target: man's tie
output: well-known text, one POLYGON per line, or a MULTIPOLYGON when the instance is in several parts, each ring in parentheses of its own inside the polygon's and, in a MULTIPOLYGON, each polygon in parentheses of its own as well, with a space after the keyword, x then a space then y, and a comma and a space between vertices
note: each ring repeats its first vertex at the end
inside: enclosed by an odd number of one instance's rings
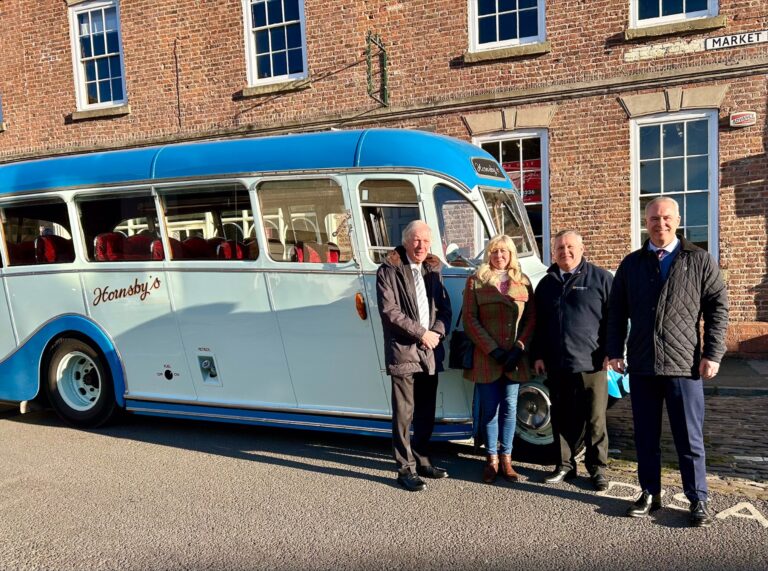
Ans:
POLYGON ((568 281, 572 275, 573 274, 569 272, 565 272, 564 274, 563 272, 563 281, 564 283, 568 281))
POLYGON ((427 329, 429 329, 430 319, 429 305, 424 282, 423 277, 419 268, 412 268, 417 299, 420 324, 427 329))
POLYGON ((661 262, 668 253, 666 250, 662 249, 658 249, 656 252, 659 262, 660 260, 661 262))

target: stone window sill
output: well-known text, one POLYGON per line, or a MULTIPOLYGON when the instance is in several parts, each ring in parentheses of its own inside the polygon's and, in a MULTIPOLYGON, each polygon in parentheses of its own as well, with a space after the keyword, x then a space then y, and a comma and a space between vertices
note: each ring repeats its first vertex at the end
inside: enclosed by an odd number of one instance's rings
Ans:
POLYGON ((130 105, 127 104, 119 106, 73 112, 71 116, 71 121, 78 121, 110 117, 122 116, 130 114, 130 105))
POLYGON ((720 29, 725 27, 727 23, 727 18, 724 14, 712 17, 678 22, 641 28, 632 28, 625 30, 624 35, 625 40, 630 40, 671 35, 682 33, 720 29))
POLYGON ((5 122, 0 122, 0 132, 4 132, 5 131, 7 127, 5 122))
POLYGON ((272 84, 245 87, 239 95, 243 98, 247 98, 284 92, 307 90, 311 87, 311 81, 307 78, 298 80, 272 84))
POLYGON ((546 54, 551 51, 551 45, 549 41, 539 43, 522 45, 513 47, 496 49, 478 52, 466 52, 463 56, 464 63, 471 63, 518 57, 546 54))

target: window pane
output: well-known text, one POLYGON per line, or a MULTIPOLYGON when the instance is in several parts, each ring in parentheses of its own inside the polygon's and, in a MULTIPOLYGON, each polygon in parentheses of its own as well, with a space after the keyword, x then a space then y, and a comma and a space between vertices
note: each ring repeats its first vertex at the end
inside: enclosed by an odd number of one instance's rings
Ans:
POLYGON ((288 51, 288 65, 289 73, 292 74, 301 73, 303 70, 303 55, 301 49, 293 49, 288 51))
POLYGON ((519 34, 521 38, 536 36, 538 35, 538 21, 537 10, 524 10, 519 13, 519 34))
POLYGON ((270 29, 271 47, 272 51, 278 51, 286 49, 286 43, 285 28, 280 27, 270 29))
POLYGON ((98 103, 98 94, 97 85, 94 81, 90 83, 87 83, 88 103, 90 104, 94 104, 98 103))
POLYGON ((112 80, 112 90, 113 100, 120 100, 124 99, 122 85, 122 78, 117 78, 112 80))
POLYGON ((519 0, 518 5, 519 9, 529 8, 533 7, 537 7, 537 1, 539 0, 519 0))
POLYGON ((501 154, 502 152, 501 162, 506 163, 510 161, 516 162, 522 160, 521 155, 522 157, 521 143, 520 139, 513 139, 509 140, 501 141, 501 154))
POLYGON ((660 128, 657 124, 652 126, 644 126, 640 128, 640 159, 651 159, 660 157, 660 128))
POLYGON ((657 194, 661 192, 660 161, 656 160, 646 161, 640 163, 640 194, 657 194))
POLYGON ((684 154, 683 149, 683 123, 675 123, 671 124, 666 124, 662 126, 663 150, 663 157, 669 157, 681 156, 684 154))
POLYGON ((110 31, 117 30, 117 13, 116 8, 108 8, 105 10, 106 24, 106 30, 110 31))
POLYGON ((259 27, 263 27, 267 25, 266 14, 266 4, 262 1, 258 1, 252 5, 252 12, 253 26, 257 28, 259 27))
POLYGON ((111 101, 112 99, 111 92, 111 88, 110 81, 99 81, 98 83, 99 97, 99 101, 102 102, 111 101))
POLYGON ((527 205, 525 208, 529 218, 533 232, 537 239, 541 238, 543 229, 543 212, 541 204, 536 204, 532 205, 527 205))
POLYGON ((101 10, 92 10, 91 15, 92 32, 94 35, 100 33, 104 31, 103 15, 101 10))
POLYGON ((256 38, 256 50, 257 54, 263 54, 269 52, 269 33, 266 29, 261 31, 257 31, 255 36, 256 38))
POLYGON ((268 23, 271 24, 281 23, 283 20, 282 4, 282 0, 267 0, 267 5, 268 23))
POLYGON ((96 61, 97 67, 98 79, 102 80, 110 77, 109 68, 109 58, 102 58, 97 60, 96 61))
POLYGON ((107 32, 107 53, 115 53, 119 52, 119 48, 118 35, 117 31, 107 32))
POLYGON ((536 159, 541 159, 541 139, 538 137, 532 137, 530 138, 526 138, 522 140, 522 157, 524 161, 536 159))
POLYGON ((683 0, 662 0, 662 16, 672 15, 677 14, 683 14, 683 0))
POLYGON ((638 18, 642 20, 642 19, 646 19, 659 17, 659 4, 658 0, 638 0, 638 18))
POLYGON ((687 190, 705 190, 709 188, 708 173, 708 159, 705 155, 701 157, 695 157, 687 159, 687 190))
POLYGON ((686 5, 686 12, 688 13, 707 10, 707 0, 687 0, 686 5))
POLYGON ((494 14, 496 10, 496 0, 478 0, 478 15, 481 16, 485 15, 494 14))
POLYGON ((501 162, 500 159, 499 148, 500 146, 498 142, 491 142, 487 143, 482 143, 481 148, 493 156, 497 161, 501 162))
POLYGON ((84 58, 88 58, 92 56, 92 52, 91 41, 90 36, 86 36, 81 38, 80 42, 81 48, 81 56, 84 58))
POLYGON ((96 62, 92 60, 86 61, 84 65, 86 77, 86 81, 90 82, 96 80, 96 62))
POLYGON ((152 261, 152 243, 159 240, 159 229, 154 201, 149 194, 133 195, 88 198, 78 202, 82 230, 85 238, 86 254, 89 261, 104 262, 131 261, 152 261))
POLYGON ((510 13, 499 15, 499 41, 518 38, 517 19, 517 12, 512 12, 510 13))
POLYGON ((165 205, 168 233, 171 240, 171 258, 178 260, 214 260, 239 261, 257 258, 259 249, 256 242, 247 237, 253 222, 248 193, 241 186, 226 186, 222 188, 187 189, 164 193, 163 200, 165 205))
POLYGON ((684 198, 685 195, 679 194, 673 195, 667 196, 667 198, 671 198, 677 202, 681 218, 681 225, 684 226, 686 225, 684 198))
POLYGON ((120 56, 113 56, 109 58, 109 68, 110 76, 114 78, 114 77, 118 77, 122 75, 120 63, 120 56))
POLYGON ((287 48, 294 48, 301 47, 302 45, 301 27, 300 24, 294 24, 286 27, 287 39, 287 48))
POLYGON ((686 124, 687 131, 687 137, 686 141, 687 147, 687 152, 689 155, 704 154, 708 153, 708 120, 690 121, 686 124))
POLYGON ((69 219, 65 204, 48 200, 31 202, 24 205, 18 205, 4 208, 3 224, 10 265, 26 265, 56 263, 70 263, 74 261, 74 248, 71 237, 69 219))
POLYGON ((439 184, 435 189, 434 195, 442 244, 443 252, 449 262, 455 266, 468 266, 466 259, 472 259, 478 257, 482 252, 489 234, 478 214, 469 201, 453 189, 444 186, 439 184))
POLYGON ((496 30, 496 16, 491 16, 489 17, 479 18, 478 24, 479 44, 494 42, 497 41, 496 30))
POLYGON ((287 64, 287 55, 286 51, 277 52, 272 55, 272 72, 273 76, 279 76, 286 75, 288 67, 287 64))
POLYGON ((106 52, 105 39, 102 34, 98 34, 93 36, 93 50, 94 56, 104 55, 106 52))
POLYGON ((680 192, 684 190, 684 160, 680 158, 668 159, 663 160, 663 171, 664 175, 663 190, 665 193, 674 192, 680 192))
POLYGON ((349 222, 341 189, 333 180, 292 180, 288 181, 270 181, 260 184, 257 193, 260 201, 265 230, 269 238, 268 250, 271 258, 276 261, 325 263, 344 262, 351 259, 351 247, 349 222))
POLYGON ((258 78, 264 78, 271 77, 271 66, 270 57, 267 53, 267 55, 260 56, 257 58, 258 78))
POLYGON ((708 223, 708 193, 705 192, 701 193, 692 193, 686 195, 686 226, 706 226, 708 223))
POLYGON ((90 34, 89 16, 88 13, 83 13, 78 15, 78 33, 80 37, 85 36, 90 34))
POLYGON ((517 9, 517 0, 498 0, 498 11, 503 12, 517 9))
POLYGON ((688 240, 692 242, 696 245, 704 249, 708 249, 708 229, 705 227, 690 227, 685 229, 685 235, 688 240))
POLYGON ((284 0, 285 19, 286 21, 299 20, 299 0, 284 0))

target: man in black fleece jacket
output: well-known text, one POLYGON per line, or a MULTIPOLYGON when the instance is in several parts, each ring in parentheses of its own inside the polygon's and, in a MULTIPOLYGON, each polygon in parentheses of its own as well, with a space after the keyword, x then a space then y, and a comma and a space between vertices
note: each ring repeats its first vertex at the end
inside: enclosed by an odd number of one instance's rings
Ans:
POLYGON ((606 425, 607 393, 607 364, 605 338, 608 300, 613 276, 609 272, 585 260, 582 236, 574 230, 565 230, 555 234, 553 251, 556 263, 552 265, 535 290, 537 317, 533 347, 534 365, 537 374, 547 374, 552 404, 552 421, 555 443, 559 453, 558 465, 546 479, 545 483, 557 483, 576 477, 576 460, 577 448, 581 435, 585 436, 586 450, 585 463, 594 487, 600 492, 608 488, 608 482, 604 473, 607 465, 608 439, 606 425))
POLYGON ((644 212, 649 238, 642 247, 624 258, 616 273, 610 297, 608 331, 608 355, 612 369, 624 372, 624 343, 631 320, 627 349, 635 441, 638 458, 638 477, 642 492, 638 500, 626 511, 629 517, 644 517, 661 507, 661 457, 660 442, 663 406, 665 402, 678 457, 684 492, 691 504, 689 522, 693 527, 706 527, 714 522, 708 507, 704 440, 703 435, 704 407, 703 381, 715 377, 724 353, 728 314, 727 294, 718 266, 710 254, 675 234, 681 220, 677 201, 668 197, 659 197, 649 202, 644 212), (699 326, 702 317, 704 322, 702 343, 699 326))

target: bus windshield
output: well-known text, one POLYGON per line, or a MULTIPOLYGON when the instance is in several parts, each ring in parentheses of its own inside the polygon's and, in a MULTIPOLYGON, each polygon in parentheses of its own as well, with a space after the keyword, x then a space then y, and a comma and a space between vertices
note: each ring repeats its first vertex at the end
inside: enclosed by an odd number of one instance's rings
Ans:
POLYGON ((524 257, 532 255, 536 252, 525 223, 526 215, 522 212, 518 201, 502 189, 481 189, 481 191, 497 232, 505 234, 512 238, 517 248, 518 257, 524 257))

